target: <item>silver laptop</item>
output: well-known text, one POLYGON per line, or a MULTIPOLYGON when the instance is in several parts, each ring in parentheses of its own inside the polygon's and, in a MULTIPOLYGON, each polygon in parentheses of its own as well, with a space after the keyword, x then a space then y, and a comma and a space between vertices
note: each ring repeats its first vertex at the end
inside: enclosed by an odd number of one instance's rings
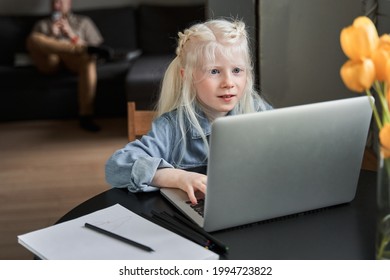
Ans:
POLYGON ((358 97, 297 106, 217 119, 213 124, 210 142, 210 152, 207 170, 208 178, 203 217, 190 204, 186 193, 178 189, 161 188, 162 194, 192 220, 207 231, 214 231, 288 215, 345 203, 352 201, 355 195, 372 113, 369 97, 358 97))

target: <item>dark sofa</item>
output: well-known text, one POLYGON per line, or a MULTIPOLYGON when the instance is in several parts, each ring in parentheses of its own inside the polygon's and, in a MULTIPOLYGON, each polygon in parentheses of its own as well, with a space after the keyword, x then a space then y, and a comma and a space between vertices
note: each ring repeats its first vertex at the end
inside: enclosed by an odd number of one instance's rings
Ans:
MULTIPOLYGON (((176 43, 177 32, 195 22, 204 20, 205 16, 204 6, 167 6, 141 5, 137 7, 130 6, 114 8, 105 8, 74 11, 91 17, 100 30, 105 40, 104 44, 114 49, 116 55, 122 54, 112 61, 99 62, 97 70, 98 76, 97 92, 95 108, 97 116, 125 116, 127 100, 136 101, 139 108, 151 108, 154 102, 159 89, 161 79, 168 64, 173 57, 176 43), (133 57, 129 56, 141 53, 133 57)), ((15 66, 15 55, 19 53, 26 53, 25 46, 25 40, 35 22, 43 16, 33 15, 20 15, 8 16, 2 15, 0 19, 0 121, 44 119, 72 118, 77 116, 77 76, 65 71, 52 76, 43 75, 36 70, 34 66, 15 66)))

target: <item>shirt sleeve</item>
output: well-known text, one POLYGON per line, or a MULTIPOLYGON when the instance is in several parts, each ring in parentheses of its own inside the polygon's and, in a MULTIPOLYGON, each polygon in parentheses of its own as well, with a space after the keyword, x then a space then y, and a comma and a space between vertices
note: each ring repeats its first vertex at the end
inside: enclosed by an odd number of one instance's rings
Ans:
POLYGON ((82 38, 88 45, 92 45, 96 46, 102 44, 103 42, 103 38, 98 28, 97 27, 91 19, 87 17, 83 17, 80 26, 80 31, 82 38))
POLYGON ((173 168, 173 164, 169 163, 171 157, 173 133, 174 133, 173 124, 168 118, 160 117, 153 122, 151 131, 140 139, 129 143, 123 148, 115 152, 108 160, 105 168, 106 180, 112 187, 125 188, 132 192, 145 192, 158 190, 159 188, 151 186, 151 182, 158 168, 173 168))
POLYGON ((34 32, 38 32, 48 36, 51 35, 50 24, 49 20, 47 19, 42 19, 35 23, 32 30, 34 32))

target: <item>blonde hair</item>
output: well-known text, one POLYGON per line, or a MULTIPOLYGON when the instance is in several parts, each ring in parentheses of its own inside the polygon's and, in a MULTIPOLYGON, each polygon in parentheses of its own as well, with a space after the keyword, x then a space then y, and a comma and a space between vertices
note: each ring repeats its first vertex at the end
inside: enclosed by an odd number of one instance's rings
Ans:
POLYGON ((248 38, 244 22, 237 20, 214 19, 202 23, 196 24, 185 30, 178 33, 178 44, 176 50, 176 56, 167 69, 164 76, 161 88, 160 97, 157 104, 157 115, 160 116, 165 113, 173 110, 177 110, 178 116, 178 121, 185 145, 185 133, 187 129, 184 124, 187 118, 201 136, 208 148, 207 140, 196 116, 195 108, 196 100, 196 92, 193 83, 193 74, 194 70, 214 61, 217 54, 222 54, 233 62, 239 53, 244 60, 247 77, 246 86, 242 97, 235 108, 238 114, 253 112, 254 110, 253 99, 259 97, 254 88, 254 80, 252 60, 249 47, 248 38), (179 75, 182 70, 184 75, 179 75))

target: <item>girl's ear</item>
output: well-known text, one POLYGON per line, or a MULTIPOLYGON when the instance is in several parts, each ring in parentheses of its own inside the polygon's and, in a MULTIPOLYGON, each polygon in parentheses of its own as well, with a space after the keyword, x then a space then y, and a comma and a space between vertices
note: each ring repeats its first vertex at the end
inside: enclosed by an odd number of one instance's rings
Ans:
POLYGON ((184 73, 184 68, 180 68, 180 75, 183 80, 184 76, 185 72, 184 73))

